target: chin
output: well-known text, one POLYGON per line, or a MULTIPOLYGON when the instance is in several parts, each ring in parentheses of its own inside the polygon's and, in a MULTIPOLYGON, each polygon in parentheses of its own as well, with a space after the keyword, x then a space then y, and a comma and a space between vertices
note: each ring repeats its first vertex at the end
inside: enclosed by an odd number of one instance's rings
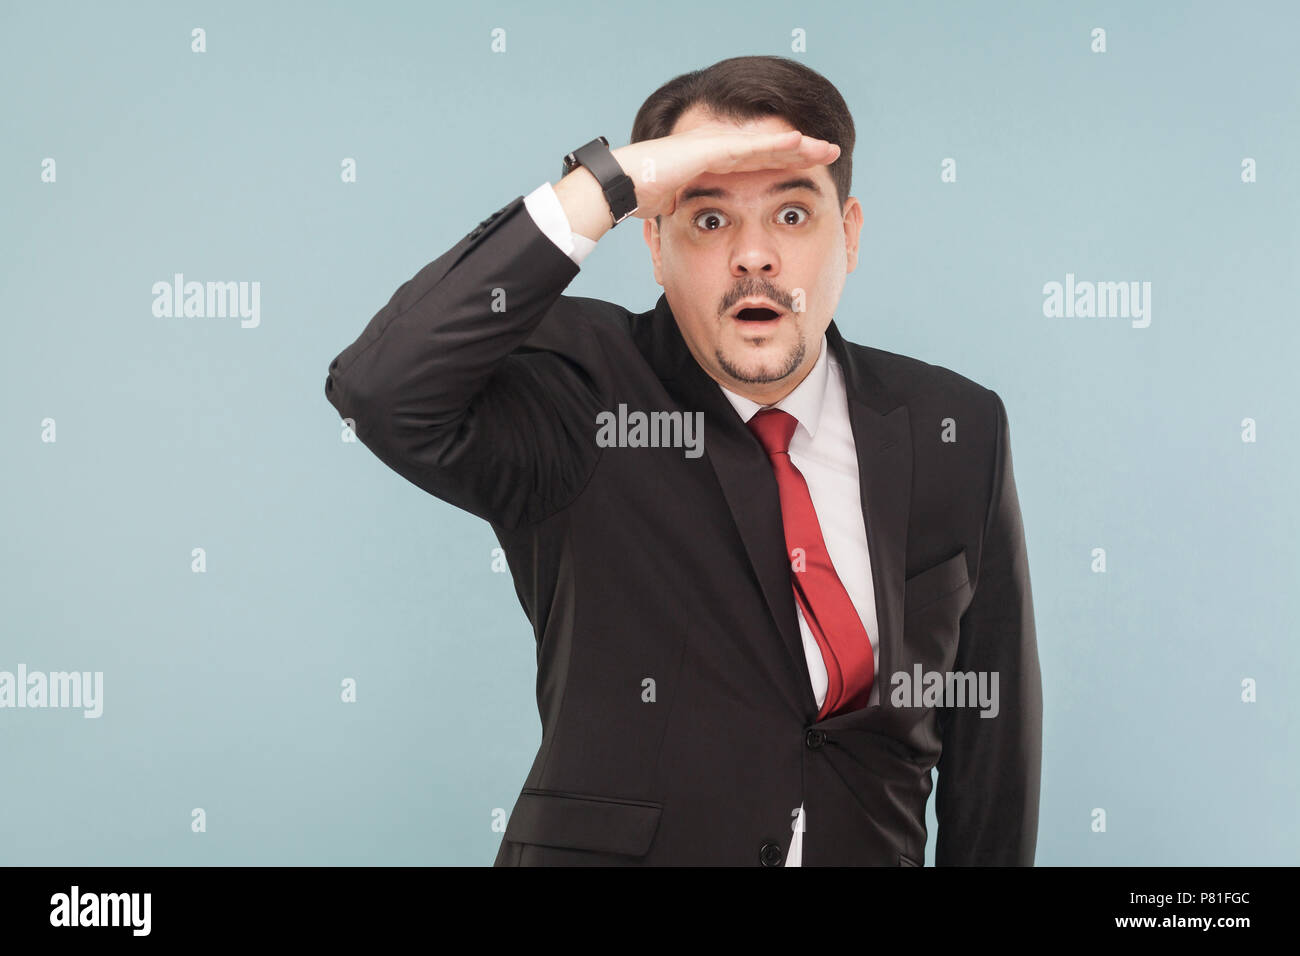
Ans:
POLYGON ((778 382, 792 375, 798 368, 802 360, 802 351, 797 346, 772 344, 758 347, 720 349, 715 357, 724 372, 733 379, 748 384, 758 384, 778 382))

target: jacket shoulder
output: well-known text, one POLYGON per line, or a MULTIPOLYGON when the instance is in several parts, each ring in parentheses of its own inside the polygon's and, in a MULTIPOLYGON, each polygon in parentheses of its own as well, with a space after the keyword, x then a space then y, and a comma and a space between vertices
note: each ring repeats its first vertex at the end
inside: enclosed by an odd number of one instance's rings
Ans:
POLYGON ((974 408, 993 411, 1000 400, 993 390, 958 372, 943 366, 926 362, 919 358, 846 341, 846 348, 857 353, 857 357, 881 382, 885 388, 902 402, 911 406, 934 402, 944 404, 958 403, 963 408, 974 408))
POLYGON ((935 461, 948 460, 939 453, 957 440, 972 453, 971 463, 977 472, 992 475, 1009 442, 1009 424, 1004 402, 995 391, 954 370, 910 356, 846 342, 853 361, 858 361, 896 401, 907 407, 915 450, 935 453, 935 461))

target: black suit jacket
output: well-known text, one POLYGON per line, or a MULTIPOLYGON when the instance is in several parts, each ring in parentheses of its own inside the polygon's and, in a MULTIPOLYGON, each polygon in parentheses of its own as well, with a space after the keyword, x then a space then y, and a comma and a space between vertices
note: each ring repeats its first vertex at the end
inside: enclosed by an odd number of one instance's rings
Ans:
POLYGON ((921 865, 927 836, 925 810, 936 765, 937 864, 1033 864, 1038 819, 1042 704, 1029 574, 1004 406, 997 394, 945 368, 845 341, 832 321, 827 338, 845 373, 880 629, 880 705, 819 720, 799 633, 775 475, 759 443, 686 348, 665 297, 639 315, 607 301, 561 294, 579 269, 534 223, 519 195, 405 283, 329 367, 325 394, 362 442, 392 469, 432 495, 492 522, 536 638, 541 745, 510 817, 495 864, 782 865, 797 807, 807 806, 803 865, 921 865), (599 447, 596 416, 622 403, 630 410, 704 412, 703 456, 691 458, 681 448, 599 447), (894 706, 891 674, 924 671, 998 672, 999 714, 987 719, 976 707, 894 706), (954 420, 957 441, 942 441, 944 419, 954 420))

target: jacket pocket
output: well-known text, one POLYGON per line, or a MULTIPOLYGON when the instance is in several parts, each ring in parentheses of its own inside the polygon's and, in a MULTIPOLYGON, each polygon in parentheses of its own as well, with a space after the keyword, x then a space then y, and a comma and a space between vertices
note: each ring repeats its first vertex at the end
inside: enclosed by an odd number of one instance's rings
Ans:
POLYGON ((524 788, 511 814, 504 837, 505 841, 636 856, 643 856, 649 849, 658 825, 662 808, 661 803, 530 788, 524 788))
POLYGON ((958 554, 912 576, 904 582, 904 614, 910 613, 931 604, 968 585, 968 572, 964 547, 958 554))

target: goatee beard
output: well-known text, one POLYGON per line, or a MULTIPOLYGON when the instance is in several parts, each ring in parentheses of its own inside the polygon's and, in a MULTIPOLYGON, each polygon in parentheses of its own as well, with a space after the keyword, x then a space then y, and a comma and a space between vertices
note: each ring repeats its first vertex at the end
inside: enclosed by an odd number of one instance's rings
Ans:
POLYGON ((787 377, 800 367, 806 355, 806 342, 801 333, 797 344, 788 355, 784 369, 776 374, 750 374, 733 365, 719 349, 715 353, 715 357, 723 371, 735 380, 747 384, 766 384, 779 381, 787 377))

